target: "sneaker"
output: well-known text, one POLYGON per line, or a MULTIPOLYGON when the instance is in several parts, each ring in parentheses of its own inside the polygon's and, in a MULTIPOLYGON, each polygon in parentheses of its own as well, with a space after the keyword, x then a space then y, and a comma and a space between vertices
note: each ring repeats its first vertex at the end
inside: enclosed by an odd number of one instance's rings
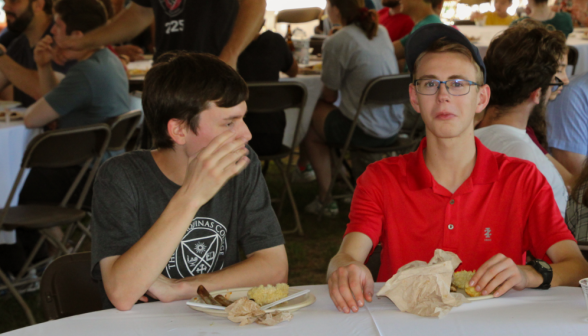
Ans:
POLYGON ((311 182, 317 179, 314 171, 311 165, 307 164, 306 168, 304 170, 300 170, 300 169, 296 164, 294 171, 293 170, 292 182, 294 183, 298 183, 311 182))
POLYGON ((318 196, 317 196, 314 201, 309 204, 305 207, 305 212, 317 215, 319 215, 322 208, 323 214, 323 216, 330 217, 338 216, 339 212, 338 206, 336 201, 332 201, 327 207, 323 209, 323 205, 322 204, 319 200, 318 196))
MULTIPOLYGON (((23 276, 22 280, 33 280, 35 281, 24 285, 21 285, 16 287, 17 291, 21 294, 38 291, 40 288, 40 280, 36 273, 36 269, 31 269, 28 274, 24 277, 23 276)), ((14 277, 10 274, 8 275, 11 281, 14 281, 14 277)))

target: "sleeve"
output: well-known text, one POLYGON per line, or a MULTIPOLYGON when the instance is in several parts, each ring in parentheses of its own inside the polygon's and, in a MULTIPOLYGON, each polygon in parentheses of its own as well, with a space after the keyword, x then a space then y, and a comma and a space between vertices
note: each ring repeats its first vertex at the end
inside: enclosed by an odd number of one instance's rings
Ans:
POLYGON ((152 4, 152 0, 133 0, 131 1, 141 6, 146 7, 153 7, 152 4))
POLYGON ((79 67, 75 67, 70 70, 63 80, 59 83, 57 87, 45 95, 45 99, 50 106, 62 117, 76 109, 81 107, 90 105, 92 101, 92 88, 88 80, 79 67))
MULTIPOLYGON (((407 16, 404 21, 404 23, 401 27, 401 33, 399 36, 405 37, 408 36, 414 27, 414 23, 411 18, 407 16)), ((404 47, 406 42, 404 42, 403 45, 404 47)))
POLYGON ((577 85, 575 87, 571 86, 564 90, 560 96, 554 101, 548 104, 548 111, 547 115, 548 121, 548 141, 549 147, 585 155, 587 154, 588 134, 588 115, 587 100, 582 92, 577 89, 581 86, 577 85))
POLYGON ((92 212, 93 216, 92 231, 92 274, 95 279, 101 279, 99 263, 104 258, 123 254, 141 238, 141 234, 138 228, 138 218, 135 192, 123 167, 119 164, 121 161, 119 157, 107 161, 100 169, 95 180, 93 189, 92 212))
POLYGON ((386 176, 376 171, 378 165, 370 165, 365 172, 358 178, 356 188, 353 195, 349 216, 350 223, 348 223, 345 235, 354 232, 360 232, 365 234, 371 239, 373 244, 371 254, 380 241, 383 226, 384 216, 382 196, 380 186, 381 182, 378 176, 386 176))
POLYGON ((525 174, 529 179, 529 183, 535 187, 530 191, 534 196, 531 202, 527 224, 526 225, 524 237, 526 242, 525 247, 537 258, 550 261, 546 254, 547 250, 556 243, 561 241, 568 240, 576 241, 565 223, 560 211, 555 201, 552 189, 545 178, 536 167, 532 165, 528 165, 529 172, 525 174))
MULTIPOLYGON (((343 58, 344 56, 339 47, 339 42, 336 38, 341 37, 335 35, 325 41, 323 48, 323 64, 321 80, 326 87, 333 90, 339 90, 341 87, 343 78, 346 70, 343 64, 342 56, 343 58)), ((341 30, 336 34, 342 34, 341 30)))
POLYGON ((293 55, 287 44, 285 40, 281 35, 277 34, 276 39, 276 40, 279 45, 279 47, 282 51, 282 66, 280 70, 280 71, 285 73, 290 70, 293 64, 294 58, 293 60, 293 55))
POLYGON ((261 170, 261 164, 257 156, 249 146, 251 163, 238 177, 239 188, 243 202, 240 206, 239 213, 239 242, 245 254, 247 255, 260 250, 277 246, 284 244, 284 239, 279 222, 271 204, 271 200, 267 186, 261 170))

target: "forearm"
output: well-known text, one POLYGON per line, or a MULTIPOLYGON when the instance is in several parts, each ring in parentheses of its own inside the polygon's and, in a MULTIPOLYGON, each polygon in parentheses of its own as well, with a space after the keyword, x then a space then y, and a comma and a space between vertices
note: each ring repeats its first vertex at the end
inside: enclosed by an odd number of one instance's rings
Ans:
POLYGON ((588 262, 581 256, 574 258, 551 265, 553 270, 553 277, 551 285, 552 287, 563 286, 579 286, 579 280, 584 278, 588 278, 588 262))
POLYGON ((151 286, 165 267, 181 240, 199 207, 192 204, 190 198, 182 195, 182 188, 172 199, 159 218, 140 240, 136 243, 125 253, 116 259, 108 271, 103 272, 104 285, 111 302, 119 309, 132 306, 151 286))
POLYGON ((106 45, 126 42, 138 35, 148 27, 154 19, 153 10, 150 8, 143 7, 132 2, 129 7, 118 14, 112 22, 104 26, 90 32, 84 36, 82 46, 87 49, 96 48, 106 45))
POLYGON ((13 59, 8 56, 2 56, 0 59, 0 70, 4 75, 7 80, 17 88, 34 99, 36 100, 40 99, 43 95, 41 91, 38 74, 35 70, 28 69, 15 62, 13 59))
POLYGON ((55 88, 59 83, 59 82, 50 64, 49 65, 38 67, 38 75, 39 79, 40 91, 41 95, 44 96, 55 88))
POLYGON ((234 59, 235 61, 242 51, 249 45, 261 28, 265 11, 266 4, 266 0, 241 0, 238 14, 236 18, 231 36, 222 51, 220 56, 223 60, 234 59))
POLYGON ((400 40, 398 40, 393 42, 394 49, 396 58, 397 58, 397 61, 399 61, 405 58, 405 49, 400 40))
POLYGON ((261 254, 253 255, 242 261, 216 272, 198 275, 193 277, 178 280, 179 287, 177 300, 190 299, 196 295, 198 286, 202 285, 210 291, 240 287, 250 287, 269 284, 288 283, 288 263, 284 245, 275 247, 260 251, 261 254))

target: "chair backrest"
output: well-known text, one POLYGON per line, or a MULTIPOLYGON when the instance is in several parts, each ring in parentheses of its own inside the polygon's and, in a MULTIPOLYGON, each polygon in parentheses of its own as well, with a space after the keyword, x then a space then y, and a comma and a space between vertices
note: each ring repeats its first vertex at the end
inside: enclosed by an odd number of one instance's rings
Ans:
POLYGON ((85 252, 62 256, 53 261, 44 272, 41 281, 41 286, 40 290, 42 305, 46 318, 50 320, 58 319, 75 315, 102 310, 101 284, 91 277, 91 252, 85 252))
POLYGON ((409 92, 409 86, 411 82, 411 76, 408 74, 402 74, 400 75, 393 75, 377 77, 367 84, 363 91, 358 108, 358 111, 362 109, 364 105, 372 104, 381 105, 390 105, 407 103, 410 101, 409 92))
POLYGON ((77 210, 81 208, 110 139, 110 127, 106 124, 97 124, 92 125, 48 131, 38 135, 30 141, 24 154, 20 169, 6 202, 4 210, 0 214, 0 227, 1 227, 26 168, 40 167, 47 168, 59 168, 79 165, 83 165, 60 205, 66 206, 83 177, 93 163, 92 168, 76 205, 77 210))
POLYGON ((141 120, 142 114, 141 110, 134 110, 115 117, 114 117, 107 121, 111 128, 111 135, 109 144, 107 150, 114 151, 125 149, 128 142, 136 130, 141 120))
POLYGON ((276 22, 281 23, 279 22, 292 23, 301 23, 319 19, 322 9, 317 7, 311 7, 309 8, 291 9, 279 11, 276 18, 276 22))
POLYGON ((568 65, 573 67, 572 68, 572 77, 575 73, 576 67, 578 61, 579 55, 578 49, 574 46, 568 45, 568 65))
POLYGON ((471 20, 456 20, 458 21, 454 21, 454 25, 458 26, 460 25, 469 26, 473 26, 475 25, 475 21, 471 20))

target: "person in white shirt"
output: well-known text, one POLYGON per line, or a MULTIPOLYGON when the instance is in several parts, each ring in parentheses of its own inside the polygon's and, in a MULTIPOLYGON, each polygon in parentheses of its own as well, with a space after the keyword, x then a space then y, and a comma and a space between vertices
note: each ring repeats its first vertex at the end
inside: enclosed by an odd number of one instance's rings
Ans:
POLYGON ((552 188, 557 205, 564 217, 568 196, 568 192, 561 176, 555 167, 528 135, 526 130, 530 116, 539 117, 544 125, 546 105, 552 93, 557 91, 562 83, 555 80, 559 61, 566 50, 566 39, 562 32, 549 30, 539 24, 529 20, 508 29, 491 43, 484 60, 487 68, 488 80, 491 90, 491 98, 480 127, 475 134, 485 146, 494 151, 533 162, 545 177, 552 188))

